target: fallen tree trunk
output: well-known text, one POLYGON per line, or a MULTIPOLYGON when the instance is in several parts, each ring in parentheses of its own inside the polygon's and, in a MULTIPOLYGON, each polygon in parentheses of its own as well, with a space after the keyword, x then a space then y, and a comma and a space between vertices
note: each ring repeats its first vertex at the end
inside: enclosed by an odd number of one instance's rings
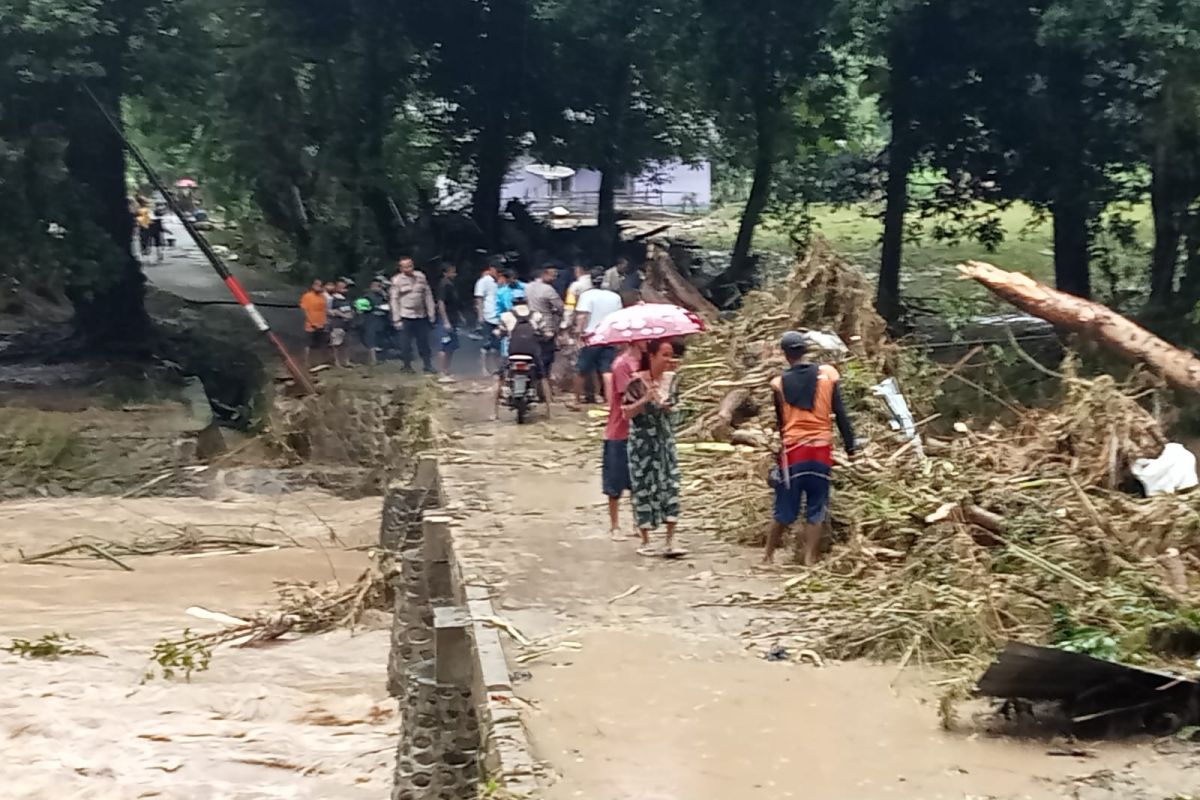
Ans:
POLYGON ((994 293, 1024 311, 1048 321, 1057 327, 1086 336, 1132 361, 1146 364, 1174 387, 1200 393, 1200 359, 1188 351, 1177 348, 1121 315, 1102 305, 1048 287, 1021 273, 1010 272, 984 262, 970 261, 958 266, 960 274, 981 283, 994 293))
POLYGON ((644 266, 645 278, 643 285, 643 299, 652 302, 666 301, 690 310, 709 323, 715 322, 720 311, 693 284, 680 274, 666 249, 656 244, 651 243, 648 248, 644 266))

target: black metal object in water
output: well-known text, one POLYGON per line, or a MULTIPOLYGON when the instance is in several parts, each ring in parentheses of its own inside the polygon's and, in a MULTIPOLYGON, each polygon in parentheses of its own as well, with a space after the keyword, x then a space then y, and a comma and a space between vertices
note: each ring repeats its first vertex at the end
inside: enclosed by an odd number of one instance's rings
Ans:
POLYGON ((1174 733, 1184 726, 1200 723, 1200 683, 1184 676, 1120 664, 1053 648, 1009 642, 996 660, 986 671, 977 684, 976 694, 1012 701, 1052 702, 1058 704, 1066 715, 1073 732, 1084 736, 1097 737, 1146 732, 1158 735, 1174 733))

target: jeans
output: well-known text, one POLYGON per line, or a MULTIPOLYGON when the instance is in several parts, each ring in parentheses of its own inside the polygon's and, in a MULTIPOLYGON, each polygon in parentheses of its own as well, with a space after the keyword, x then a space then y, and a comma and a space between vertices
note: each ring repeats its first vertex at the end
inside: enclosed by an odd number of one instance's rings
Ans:
POLYGON ((419 319, 403 319, 403 326, 399 332, 400 336, 400 358, 405 368, 411 368, 412 362, 412 350, 414 341, 425 370, 430 372, 434 370, 431 355, 432 322, 424 317, 419 319))

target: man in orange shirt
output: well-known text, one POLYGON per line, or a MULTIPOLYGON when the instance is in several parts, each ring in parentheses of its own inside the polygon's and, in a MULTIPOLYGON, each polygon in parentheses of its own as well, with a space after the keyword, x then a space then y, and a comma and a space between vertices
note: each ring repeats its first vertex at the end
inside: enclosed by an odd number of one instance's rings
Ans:
POLYGON ((832 462, 833 423, 835 419, 847 452, 853 457, 856 451, 856 441, 850 420, 842 401, 837 370, 830 365, 803 362, 808 343, 802 332, 788 331, 782 338, 780 344, 790 368, 771 381, 782 448, 779 467, 772 476, 775 492, 774 521, 767 538, 763 563, 771 563, 785 531, 799 519, 802 505, 806 506, 800 541, 803 545, 803 562, 810 566, 818 561, 821 533, 828 511, 832 462))
POLYGON ((310 354, 313 349, 323 350, 327 345, 327 334, 326 327, 328 319, 328 305, 324 283, 319 279, 314 281, 309 291, 303 294, 298 304, 305 314, 305 322, 304 327, 306 338, 304 353, 304 366, 307 371, 310 365, 310 354))

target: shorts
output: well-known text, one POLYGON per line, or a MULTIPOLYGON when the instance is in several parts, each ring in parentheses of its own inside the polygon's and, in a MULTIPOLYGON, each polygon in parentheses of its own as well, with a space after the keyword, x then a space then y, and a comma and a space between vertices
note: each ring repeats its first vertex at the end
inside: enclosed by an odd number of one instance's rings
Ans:
POLYGON ((603 445, 602 476, 602 492, 609 497, 620 497, 625 491, 631 491, 631 481, 628 463, 628 442, 624 440, 604 440, 603 445))
POLYGON ((459 337, 457 327, 452 325, 447 327, 439 323, 437 327, 437 339, 441 352, 448 353, 453 353, 459 349, 459 337))
POLYGON ((323 348, 327 346, 328 342, 328 338, 327 331, 321 329, 316 330, 307 331, 307 346, 310 348, 323 348))
POLYGON ((576 363, 576 371, 581 374, 603 373, 610 373, 616 356, 616 347, 607 345, 584 346, 579 352, 576 363))
POLYGON ((542 363, 547 371, 551 370, 555 361, 557 350, 557 344, 554 338, 542 339, 541 348, 541 357, 542 363))
POLYGON ((799 519, 802 506, 805 510, 805 521, 810 524, 818 524, 824 522, 827 516, 830 496, 830 478, 831 468, 826 464, 807 461, 794 464, 790 467, 789 482, 779 482, 775 487, 774 518, 776 522, 785 525, 791 525, 799 519))
POLYGON ((485 351, 499 351, 501 348, 501 337, 496 335, 499 325, 487 322, 481 322, 479 330, 480 334, 484 336, 481 348, 485 351))
POLYGON ((346 340, 346 332, 345 328, 338 327, 330 330, 329 335, 329 342, 332 347, 340 347, 344 345, 346 340))

